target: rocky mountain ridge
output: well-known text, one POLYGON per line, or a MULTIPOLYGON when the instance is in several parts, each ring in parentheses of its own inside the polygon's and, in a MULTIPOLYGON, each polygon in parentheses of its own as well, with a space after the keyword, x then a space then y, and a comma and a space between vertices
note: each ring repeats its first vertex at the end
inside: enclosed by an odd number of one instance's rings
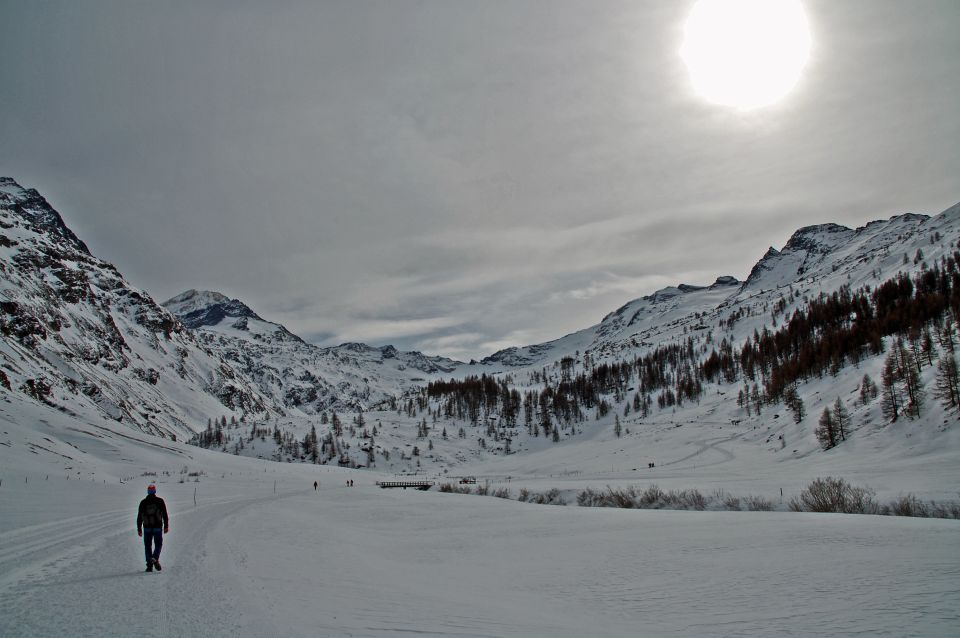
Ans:
POLYGON ((425 382, 436 375, 454 372, 462 363, 442 357, 431 357, 418 352, 401 352, 392 346, 375 347, 360 343, 346 343, 332 347, 320 347, 306 342, 281 325, 262 318, 241 301, 216 292, 189 290, 163 303, 164 307, 193 329, 197 339, 232 363, 242 375, 277 403, 288 409, 314 415, 327 409, 357 411, 388 401, 425 382))
POLYGON ((93 256, 37 191, 24 189, 10 178, 0 178, 0 393, 11 392, 79 416, 104 417, 145 432, 169 437, 192 434, 218 415, 264 419, 272 415, 313 415, 326 410, 355 411, 381 406, 436 379, 474 375, 510 375, 522 380, 563 363, 570 370, 637 357, 662 345, 694 342, 704 349, 722 339, 737 345, 765 326, 775 325, 807 299, 848 286, 872 285, 903 273, 916 273, 926 262, 950 254, 960 237, 960 204, 934 217, 906 214, 852 229, 834 224, 801 227, 779 251, 771 247, 743 281, 726 275, 707 286, 680 284, 634 299, 604 317, 598 324, 546 343, 508 348, 471 364, 384 347, 350 343, 324 348, 309 344, 279 324, 264 319, 242 301, 214 292, 190 290, 161 305, 128 283, 114 266, 93 256))

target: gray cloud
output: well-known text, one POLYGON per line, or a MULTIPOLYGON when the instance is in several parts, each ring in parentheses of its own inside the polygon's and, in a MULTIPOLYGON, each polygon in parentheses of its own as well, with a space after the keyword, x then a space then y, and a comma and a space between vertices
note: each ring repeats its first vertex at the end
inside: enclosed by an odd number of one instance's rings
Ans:
POLYGON ((98 255, 114 262, 134 282, 162 299, 195 286, 241 297, 262 314, 322 343, 365 340, 466 357, 485 355, 497 347, 554 338, 591 324, 626 300, 681 281, 706 284, 722 273, 743 277, 768 245, 781 245, 799 225, 831 221, 854 225, 904 211, 937 212, 960 200, 960 44, 953 32, 960 19, 960 5, 952 0, 805 2, 815 36, 812 58, 793 94, 760 112, 738 113, 711 106, 693 95, 677 52, 689 2, 396 1, 151 3, 6 2, 0 30, 0 173, 42 190, 98 255))

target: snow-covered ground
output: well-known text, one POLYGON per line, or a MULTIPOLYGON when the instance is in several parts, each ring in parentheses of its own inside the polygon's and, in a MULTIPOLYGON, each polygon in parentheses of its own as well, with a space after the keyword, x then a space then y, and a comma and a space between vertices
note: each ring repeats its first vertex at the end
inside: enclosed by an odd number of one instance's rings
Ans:
POLYGON ((955 521, 842 515, 614 510, 532 505, 491 498, 375 488, 369 476, 353 473, 357 487, 345 487, 343 472, 304 467, 271 467, 265 473, 252 469, 194 483, 160 483, 172 514, 172 532, 166 536, 162 573, 142 574, 142 547, 132 525, 136 504, 143 494, 143 480, 120 486, 53 478, 36 484, 4 484, 0 500, 5 515, 0 543, 0 636, 376 636, 418 634, 449 636, 586 636, 955 635, 959 624, 960 525, 955 521), (309 483, 319 476, 322 489, 315 493, 309 483))
MULTIPOLYGON (((0 636, 382 636, 418 634, 448 636, 722 636, 819 635, 954 636, 960 624, 960 521, 950 520, 776 512, 707 512, 624 510, 536 505, 489 497, 376 488, 376 472, 236 457, 137 434, 100 429, 51 409, 42 414, 14 403, 2 406, 0 422, 0 636), (136 506, 154 477, 171 510, 171 531, 165 538, 162 573, 143 574, 142 542, 135 534, 136 506)), ((807 477, 845 467, 840 460, 810 466, 798 460, 764 463, 739 452, 743 437, 736 432, 700 441, 692 423, 689 437, 665 437, 656 453, 664 465, 633 472, 627 439, 551 445, 526 457, 486 458, 462 468, 514 489, 635 483, 771 494, 765 484, 797 486, 807 477)), ((911 456, 899 449, 858 455, 851 481, 860 484, 889 477, 926 497, 938 497, 934 483, 956 492, 956 464, 932 446, 911 456), (868 471, 885 454, 900 465, 868 471)), ((898 493, 894 486, 878 485, 880 497, 898 493)))

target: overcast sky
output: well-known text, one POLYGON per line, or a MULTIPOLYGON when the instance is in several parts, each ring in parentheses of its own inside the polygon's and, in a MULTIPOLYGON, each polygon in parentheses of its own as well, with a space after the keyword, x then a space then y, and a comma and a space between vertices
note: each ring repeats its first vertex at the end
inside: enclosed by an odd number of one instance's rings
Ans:
POLYGON ((903 212, 937 213, 960 200, 960 4, 957 0, 806 0, 813 41, 810 59, 794 91, 775 105, 746 113, 707 103, 694 92, 678 52, 691 1, 423 0, 265 2, 1 1, 0 17, 0 172, 42 192, 91 249, 160 301, 189 288, 219 290, 315 343, 366 342, 464 358, 485 356, 502 347, 542 342, 591 325, 626 301, 676 283, 706 284, 727 273, 743 279, 770 245, 780 247, 797 227, 828 221, 854 226, 903 212))

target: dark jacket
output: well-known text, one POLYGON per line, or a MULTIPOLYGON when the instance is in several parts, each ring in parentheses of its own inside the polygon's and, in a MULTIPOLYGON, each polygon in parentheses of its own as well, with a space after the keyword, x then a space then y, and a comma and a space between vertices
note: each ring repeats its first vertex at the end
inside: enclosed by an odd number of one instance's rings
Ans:
POLYGON ((137 522, 138 533, 143 527, 150 528, 154 528, 169 527, 169 522, 168 515, 164 500, 151 493, 139 503, 137 522))

